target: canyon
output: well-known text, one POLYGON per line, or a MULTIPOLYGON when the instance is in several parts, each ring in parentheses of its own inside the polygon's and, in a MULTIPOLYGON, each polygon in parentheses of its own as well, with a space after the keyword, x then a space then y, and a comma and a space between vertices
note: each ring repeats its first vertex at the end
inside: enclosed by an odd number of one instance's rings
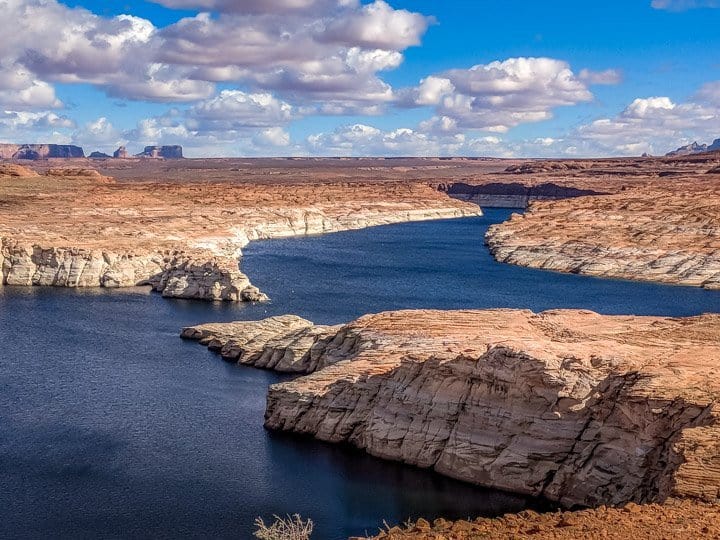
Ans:
POLYGON ((494 257, 501 262, 542 269, 621 279, 650 281, 720 289, 720 188, 699 183, 695 185, 687 182, 673 190, 656 187, 632 190, 601 197, 584 197, 572 200, 533 202, 524 216, 516 214, 505 223, 491 227, 486 236, 487 245, 494 257))
POLYGON ((61 167, 51 163, 37 171, 10 164, 0 169, 0 265, 3 285, 80 287, 126 287, 147 284, 167 297, 238 301, 260 301, 266 298, 237 267, 243 248, 250 240, 331 232, 406 221, 480 215, 478 206, 454 200, 427 185, 400 183, 389 186, 371 182, 353 185, 308 183, 290 187, 253 183, 201 181, 149 181, 119 182, 106 175, 70 162, 61 167))
POLYGON ((720 464, 718 400, 720 396, 720 315, 707 315, 682 319, 626 316, 603 316, 589 311, 555 310, 537 314, 523 310, 449 311, 415 310, 368 315, 348 324, 314 329, 308 322, 281 317, 258 323, 233 323, 211 327, 213 334, 233 337, 214 341, 203 327, 184 330, 182 334, 228 352, 234 348, 241 363, 263 367, 298 362, 314 373, 270 387, 264 424, 270 429, 306 434, 327 442, 351 444, 375 456, 433 469, 442 474, 476 484, 549 499, 570 507, 660 502, 674 496, 717 502, 720 497, 720 464))
MULTIPOLYGON (((685 515, 706 504, 714 510, 720 497, 719 397, 720 393, 720 315, 685 318, 606 316, 574 309, 533 313, 521 310, 452 311, 423 310, 379 313, 345 324, 321 325, 291 314, 258 320, 187 326, 180 335, 218 352, 226 361, 302 376, 269 388, 265 422, 268 429, 307 435, 327 442, 351 444, 374 456, 426 468, 466 482, 552 500, 566 507, 664 503, 678 499, 695 501, 685 515)), ((490 229, 484 241, 497 261, 544 270, 720 289, 720 155, 711 153, 663 158, 586 160, 378 159, 219 159, 213 160, 69 159, 0 164, 0 264, 3 286, 128 287, 147 284, 166 297, 260 302, 267 298, 239 268, 243 248, 253 240, 317 234, 411 221, 482 215, 478 204, 528 210, 490 229)), ((527 530, 546 526, 550 517, 528 519, 527 530)), ((450 523, 432 524, 440 535, 450 523)))

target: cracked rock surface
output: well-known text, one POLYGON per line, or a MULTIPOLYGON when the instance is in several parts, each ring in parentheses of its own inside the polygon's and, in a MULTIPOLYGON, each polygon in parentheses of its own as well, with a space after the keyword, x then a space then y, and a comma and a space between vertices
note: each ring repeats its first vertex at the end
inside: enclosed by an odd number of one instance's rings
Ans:
POLYGON ((349 443, 375 456, 409 463, 476 484, 551 499, 569 506, 661 501, 669 497, 691 497, 715 502, 720 496, 720 331, 720 314, 680 319, 625 316, 602 316, 589 311, 561 310, 538 313, 522 310, 443 311, 420 310, 372 314, 340 327, 314 327, 307 321, 289 316, 260 322, 205 326, 186 331, 247 364, 316 373, 270 387, 265 420, 267 428, 308 434, 325 441, 349 443))

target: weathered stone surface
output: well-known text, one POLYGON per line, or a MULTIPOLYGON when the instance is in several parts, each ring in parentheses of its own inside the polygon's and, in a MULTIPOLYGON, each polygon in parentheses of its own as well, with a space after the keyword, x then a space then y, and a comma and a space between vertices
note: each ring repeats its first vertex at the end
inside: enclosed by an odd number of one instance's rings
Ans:
MULTIPOLYGON (((305 433, 329 442, 348 442, 376 456, 434 469, 440 473, 477 484, 547 498, 569 505, 594 505, 660 501, 670 496, 717 500, 720 496, 720 314, 682 319, 599 315, 588 311, 558 310, 539 314, 518 310, 480 311, 402 311, 366 316, 339 328, 334 338, 302 343, 311 347, 323 369, 294 381, 271 386, 266 413, 267 428, 305 433)), ((272 346, 272 355, 283 356, 283 341, 291 347, 293 357, 301 357, 300 344, 281 330, 272 346)), ((234 340, 244 341, 248 330, 225 327, 234 340)), ((265 334, 263 343, 273 340, 265 334)))
POLYGON ((38 173, 26 167, 19 165, 8 163, 0 163, 0 179, 6 178, 19 177, 29 177, 38 176, 38 173))
POLYGON ((501 262, 542 269, 624 279, 663 282, 716 289, 720 289, 720 189, 699 182, 695 185, 685 183, 681 189, 634 189, 611 195, 550 202, 534 202, 524 215, 515 215, 507 222, 491 227, 486 236, 486 241, 493 255, 501 262))
POLYGON ((311 373, 333 362, 335 357, 330 351, 334 348, 339 349, 337 358, 343 358, 345 348, 351 349, 353 345, 338 337, 339 326, 317 326, 309 321, 293 315, 287 315, 258 321, 207 324, 184 328, 181 337, 198 341, 212 350, 218 351, 224 359, 242 364, 283 372, 300 373, 311 373))
POLYGON ((28 159, 32 160, 54 158, 80 158, 84 157, 84 152, 82 148, 74 145, 48 144, 12 144, 2 143, 0 146, 0 159, 28 159))
POLYGON ((139 182, 117 183, 93 170, 79 167, 51 167, 41 176, 18 176, 15 167, 0 178, 0 264, 3 285, 46 285, 76 287, 120 287, 148 284, 167 297, 213 300, 258 301, 266 299, 238 268, 242 249, 250 240, 322 233, 406 221, 478 215, 481 211, 476 206, 451 199, 426 185, 405 184, 386 187, 378 183, 349 187, 342 184, 318 184, 287 187, 214 182, 139 182))
POLYGON ((421 518, 405 527, 396 527, 380 532, 373 540, 478 540, 483 539, 506 540, 532 539, 537 540, 563 540, 594 539, 622 540, 635 539, 652 540, 720 538, 720 505, 697 502, 675 500, 663 505, 651 504, 642 506, 631 503, 621 508, 610 508, 604 507, 573 512, 567 511, 540 514, 532 511, 524 511, 515 515, 506 515, 495 519, 480 518, 474 520, 449 521, 437 518, 432 524, 421 518))
POLYGON ((182 159, 183 155, 182 146, 178 145, 167 145, 165 146, 146 146, 142 152, 136 155, 136 157, 156 158, 173 159, 182 159))

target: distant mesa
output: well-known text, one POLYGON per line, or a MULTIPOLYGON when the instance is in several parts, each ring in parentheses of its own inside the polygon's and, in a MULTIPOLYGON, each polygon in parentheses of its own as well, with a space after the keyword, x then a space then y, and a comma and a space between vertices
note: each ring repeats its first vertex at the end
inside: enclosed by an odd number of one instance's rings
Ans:
POLYGON ((167 145, 165 146, 146 146, 143 152, 139 153, 134 157, 148 158, 183 159, 183 153, 182 146, 178 145, 167 145))
POLYGON ((697 154, 716 151, 720 151, 720 138, 713 141, 710 145, 705 144, 701 144, 696 141, 690 144, 681 147, 673 151, 667 153, 666 157, 684 156, 697 154))
POLYGON ((73 145, 49 144, 6 144, 0 144, 0 159, 18 159, 37 160, 53 158, 84 158, 85 154, 81 147, 73 145))
POLYGON ((88 157, 92 159, 103 159, 110 158, 111 156, 105 153, 97 151, 93 151, 88 157))
POLYGON ((113 158, 117 158, 122 159, 128 158, 129 156, 128 152, 125 146, 120 146, 113 154, 113 158))

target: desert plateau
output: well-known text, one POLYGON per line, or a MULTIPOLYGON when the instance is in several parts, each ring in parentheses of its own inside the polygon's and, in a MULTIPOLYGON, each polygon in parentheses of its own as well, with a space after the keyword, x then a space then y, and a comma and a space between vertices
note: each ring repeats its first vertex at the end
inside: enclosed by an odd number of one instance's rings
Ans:
POLYGON ((583 539, 720 539, 720 66, 720 1, 710 0, 440 2, 399 0, 6 0, 0 49, 0 540, 75 539, 381 540, 583 539))

